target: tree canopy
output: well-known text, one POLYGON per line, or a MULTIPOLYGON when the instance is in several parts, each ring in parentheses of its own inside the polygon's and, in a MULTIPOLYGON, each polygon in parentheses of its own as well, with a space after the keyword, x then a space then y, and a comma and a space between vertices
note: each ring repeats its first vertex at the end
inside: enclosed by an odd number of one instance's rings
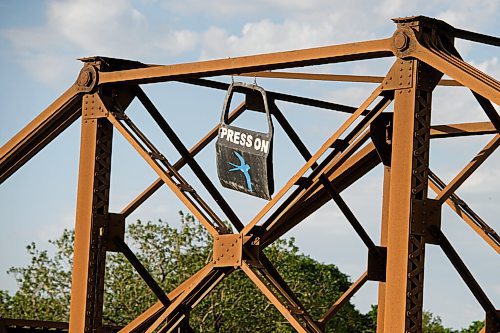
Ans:
MULTIPOLYGON (((9 271, 17 280, 19 288, 14 295, 0 290, 0 317, 61 321, 68 321, 69 312, 74 232, 66 229, 59 238, 50 242, 55 248, 54 254, 41 250, 33 243, 26 247, 32 260, 26 267, 13 267, 9 271)), ((156 223, 138 221, 127 226, 126 240, 139 259, 166 292, 172 290, 211 260, 212 242, 211 237, 192 216, 180 213, 180 227, 176 228, 161 220, 156 223)), ((236 271, 224 280, 194 309, 190 316, 191 327, 198 332, 295 332, 289 324, 265 297, 241 271, 236 271)), ((351 284, 347 275, 343 274, 335 265, 321 263, 300 252, 293 239, 277 241, 265 250, 267 255, 314 318, 321 316, 328 308, 351 284)), ((154 303, 156 298, 125 258, 120 253, 107 253, 103 321, 112 325, 125 325, 154 303)), ((376 306, 367 314, 361 313, 349 302, 328 325, 327 332, 375 332, 376 320, 376 306)), ((440 318, 426 312, 424 316, 424 333, 453 333, 458 332, 443 327, 440 318)), ((464 333, 479 332, 483 322, 474 322, 470 327, 459 332, 464 333)))

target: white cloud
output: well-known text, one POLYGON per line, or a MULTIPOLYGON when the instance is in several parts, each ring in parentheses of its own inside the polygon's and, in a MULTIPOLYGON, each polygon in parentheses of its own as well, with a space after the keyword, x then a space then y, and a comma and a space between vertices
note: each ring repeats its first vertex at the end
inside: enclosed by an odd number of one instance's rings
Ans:
POLYGON ((226 31, 216 27, 212 27, 204 33, 203 40, 202 58, 208 58, 232 56, 279 51, 302 48, 318 46, 332 43, 336 35, 333 24, 327 21, 314 24, 290 20, 286 20, 282 23, 275 23, 267 19, 258 22, 248 23, 243 26, 240 36, 226 33, 226 31))
POLYGON ((53 1, 49 3, 47 13, 48 29, 60 35, 64 40, 69 42, 87 52, 94 52, 106 54, 110 54, 131 48, 130 43, 141 37, 141 33, 147 28, 147 22, 145 18, 137 9, 133 8, 130 2, 126 0, 111 1, 109 0, 94 1, 76 0, 68 1, 53 1))
POLYGON ((151 27, 145 15, 128 0, 90 0, 50 0, 46 6, 45 23, 40 26, 27 28, 13 28, 2 30, 1 34, 12 44, 17 59, 28 72, 43 83, 58 86, 63 82, 70 82, 76 74, 80 65, 74 60, 79 57, 99 55, 120 58, 137 59, 148 62, 161 60, 165 62, 182 53, 193 50, 197 43, 197 33, 186 29, 173 29, 163 22, 161 27, 151 27))

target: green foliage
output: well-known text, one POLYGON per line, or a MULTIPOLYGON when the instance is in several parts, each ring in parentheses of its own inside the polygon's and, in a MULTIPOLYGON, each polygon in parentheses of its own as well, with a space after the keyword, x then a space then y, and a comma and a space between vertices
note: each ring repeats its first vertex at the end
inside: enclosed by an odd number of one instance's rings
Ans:
POLYGON ((486 322, 478 320, 477 321, 473 321, 469 327, 464 329, 460 330, 460 333, 479 333, 484 326, 486 322))
MULTIPOLYGON (((0 289, 0 317, 63 321, 67 321, 69 314, 72 256, 74 236, 73 231, 65 230, 57 240, 49 242, 57 249, 53 255, 44 250, 39 250, 34 243, 26 247, 32 261, 25 267, 12 268, 7 272, 14 275, 19 285, 18 291, 12 296, 0 289)), ((157 223, 138 221, 127 226, 127 242, 140 260, 164 290, 171 291, 201 268, 211 259, 212 238, 192 216, 180 213, 181 227, 176 228, 161 220, 157 223)), ((242 271, 236 271, 224 279, 191 313, 190 324, 198 332, 294 332, 290 325, 242 271)), ((265 250, 265 254, 281 274, 306 308, 314 318, 319 318, 328 308, 350 285, 348 277, 333 264, 322 264, 301 253, 292 239, 287 241, 279 240, 265 250)), ((117 253, 107 253, 103 320, 108 324, 125 325, 154 303, 157 299, 123 256, 117 253)), ((327 328, 327 332, 374 332, 377 314, 375 305, 367 315, 362 314, 348 302, 330 322, 327 328)), ((481 320, 460 331, 455 331, 443 326, 440 317, 424 312, 423 333, 478 333, 484 324, 481 320)))
POLYGON ((7 292, 0 292, 0 317, 26 318, 50 320, 66 320, 69 313, 69 308, 71 277, 70 269, 72 264, 71 260, 73 239, 74 239, 72 232, 65 230, 60 238, 55 241, 49 241, 56 247, 57 251, 53 257, 49 256, 46 250, 42 251, 38 250, 34 242, 25 247, 31 257, 31 261, 29 265, 25 267, 18 267, 9 269, 8 273, 14 275, 19 285, 19 289, 14 296, 10 296, 7 292))
POLYGON ((467 328, 459 330, 454 330, 450 328, 446 328, 442 325, 442 321, 440 317, 436 316, 429 312, 424 311, 423 316, 423 333, 479 333, 484 325, 484 321, 475 321, 467 328))
POLYGON ((425 311, 424 310, 423 317, 423 332, 428 333, 452 333, 457 332, 447 328, 446 328, 442 325, 442 321, 440 317, 439 316, 435 316, 429 312, 425 311))
MULTIPOLYGON (((0 290, 0 317, 67 321, 69 313, 72 247, 74 238, 73 232, 66 230, 60 238, 51 242, 57 250, 52 257, 45 251, 39 251, 34 243, 26 247, 32 260, 27 267, 10 268, 9 273, 14 274, 20 289, 12 296, 0 290)), ((140 260, 164 290, 172 290, 202 267, 211 259, 212 243, 211 237, 201 225, 190 215, 181 215, 181 227, 177 229, 162 221, 143 223, 139 221, 128 225, 126 238, 129 245, 140 260)), ((294 332, 290 325, 246 276, 242 271, 236 271, 223 280, 195 309, 190 317, 191 326, 198 332, 249 332, 294 332)), ((335 265, 322 264, 299 252, 292 239, 288 241, 280 240, 265 250, 266 254, 286 280, 307 309, 313 309, 311 315, 317 318, 351 285, 347 276, 341 273, 335 265)), ((117 253, 108 253, 106 271, 104 321, 109 324, 123 325, 129 322, 157 300, 147 286, 122 255, 117 253)), ((346 304, 340 313, 329 324, 328 331, 343 332, 374 332, 374 325, 368 316, 359 313, 352 304, 346 304)))

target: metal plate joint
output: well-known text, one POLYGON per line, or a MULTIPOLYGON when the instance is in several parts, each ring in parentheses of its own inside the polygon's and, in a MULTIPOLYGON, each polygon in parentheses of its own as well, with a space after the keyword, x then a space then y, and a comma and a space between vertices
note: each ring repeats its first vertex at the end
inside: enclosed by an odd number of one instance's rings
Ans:
POLYGON ((415 61, 409 60, 398 59, 393 65, 386 76, 382 82, 382 90, 393 90, 408 89, 413 87, 414 75, 414 65, 415 61))
POLYGON ((433 199, 419 200, 415 199, 413 202, 412 209, 411 234, 424 236, 425 242, 431 244, 438 244, 437 240, 435 239, 429 231, 429 227, 437 227, 439 230, 441 227, 441 205, 438 201, 433 199))
POLYGON ((124 241, 125 233, 125 218, 122 214, 114 213, 108 213, 108 219, 107 247, 107 251, 112 252, 120 252, 120 248, 116 244, 114 240, 117 238, 124 241))
POLYGON ((373 143, 382 163, 386 166, 391 166, 392 144, 392 134, 393 116, 393 112, 389 113, 383 113, 378 116, 370 125, 370 135, 373 143))
POLYGON ((377 246, 368 250, 368 264, 367 266, 368 280, 372 281, 376 281, 385 282, 386 280, 387 253, 387 248, 385 247, 377 246))
POLYGON ((239 267, 242 261, 243 247, 243 236, 240 234, 227 234, 223 235, 215 236, 213 247, 213 262, 212 262, 215 267, 239 267))
POLYGON ((82 106, 82 117, 84 121, 102 118, 107 118, 109 114, 107 107, 103 103, 101 99, 97 93, 92 94, 87 94, 83 97, 82 106))

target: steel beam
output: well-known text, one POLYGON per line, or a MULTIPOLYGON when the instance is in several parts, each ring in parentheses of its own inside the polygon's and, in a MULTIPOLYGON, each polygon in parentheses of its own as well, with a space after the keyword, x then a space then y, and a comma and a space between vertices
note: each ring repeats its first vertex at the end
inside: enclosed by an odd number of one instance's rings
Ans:
POLYGON ((393 56, 391 48, 391 38, 338 45, 306 49, 249 56, 189 63, 164 66, 158 66, 105 73, 101 73, 99 77, 99 84, 120 83, 136 84, 162 82, 182 79, 242 73, 252 71, 259 71, 304 66, 310 66, 331 63, 388 57, 393 56))
POLYGON ((247 224, 243 230, 243 234, 247 235, 252 229, 262 218, 266 214, 271 210, 274 206, 297 182, 314 163, 322 156, 359 117, 372 103, 381 93, 381 88, 377 87, 373 92, 351 116, 340 127, 320 148, 308 161, 285 185, 263 209, 247 224))
MULTIPOLYGON (((149 186, 131 202, 127 206, 122 209, 121 214, 127 217, 134 211, 161 187, 164 183, 162 179, 160 177, 149 186)), ((198 143, 189 150, 189 155, 193 158, 204 148, 217 136, 219 125, 216 125, 213 129, 206 134, 198 143)), ((240 116, 245 109, 245 105, 243 101, 233 112, 231 112, 228 117, 228 122, 231 123, 235 119, 240 116)), ((186 165, 187 161, 185 158, 181 157, 173 166, 176 170, 180 170, 184 166, 186 165)))
MULTIPOLYGON (((498 331, 498 312, 439 228, 438 213, 428 208, 446 202, 499 253, 500 237, 455 194, 456 190, 499 145, 500 118, 492 102, 499 104, 500 82, 464 62, 453 45, 453 36, 499 46, 499 38, 456 29, 440 21, 422 17, 396 18, 399 27, 392 38, 293 51, 165 66, 148 65, 137 62, 99 57, 84 59, 85 64, 75 84, 39 116, 0 149, 0 184, 72 123, 82 114, 82 131, 72 290, 69 327, 71 332, 106 332, 109 328, 102 326, 104 264, 106 250, 117 250, 108 243, 115 233, 113 215, 108 212, 111 145, 113 126, 118 130, 160 177, 122 211, 120 223, 165 183, 215 238, 213 261, 166 296, 121 238, 117 239, 118 245, 160 300, 120 331, 124 332, 191 332, 188 322, 190 312, 223 278, 241 268, 298 332, 324 332, 327 322, 367 280, 384 281, 378 261, 369 259, 368 269, 317 322, 313 320, 286 282, 261 251, 331 199, 335 201, 368 247, 370 259, 374 251, 387 252, 386 282, 379 282, 377 332, 421 332, 425 247, 426 242, 439 244, 486 312, 486 333, 498 331), (245 76, 313 80, 380 83, 359 108, 270 91, 268 97, 276 118, 306 161, 304 165, 245 227, 194 158, 217 135, 218 125, 189 151, 161 114, 137 84, 172 81, 225 90, 228 84, 201 78, 213 75, 239 75, 245 76), (339 194, 381 162, 385 165, 380 248, 376 246, 339 194), (495 134, 494 139, 447 186, 429 171, 429 139, 483 134, 495 134), (352 114, 313 156, 275 104, 277 100, 343 112, 352 114), (453 86, 464 85, 471 90, 491 122, 430 126, 432 90, 439 84, 453 86), (264 72, 270 70, 394 56, 398 59, 385 77, 284 72, 264 72), (123 111, 136 95, 182 157, 173 166, 123 111), (211 208, 183 178, 179 171, 187 163, 240 234, 233 234, 211 208), (236 239, 238 259, 221 263, 215 255, 223 247, 217 238, 236 239), (395 98, 394 117, 382 112, 395 98), (428 185, 437 193, 437 200, 427 199, 428 185), (443 72, 455 80, 441 80, 443 72)), ((232 121, 246 109, 256 109, 250 102, 248 106, 243 103, 230 115, 232 121)), ((0 320, 0 330, 5 330, 5 320, 0 320)))
POLYGON ((442 205, 459 187, 488 157, 496 150, 500 144, 500 136, 498 133, 467 165, 456 177, 441 191, 437 195, 435 199, 439 201, 442 205))
POLYGON ((75 84, 73 85, 32 121, 0 148, 0 184, 2 183, 54 139, 79 118, 81 114, 81 93, 75 84))
MULTIPOLYGON (((447 205, 460 217, 482 238, 498 253, 500 254, 500 235, 484 221, 456 194, 452 194, 446 201, 447 205)), ((433 173, 429 170, 430 187, 434 192, 439 193, 446 187, 446 184, 433 173)))
MULTIPOLYGON (((387 247, 388 229, 388 215, 389 211, 390 189, 391 181, 390 183, 391 170, 391 166, 384 166, 383 185, 382 211, 381 226, 380 246, 387 247)), ((385 332, 385 319, 386 297, 386 282, 378 282, 377 323, 377 333, 381 333, 385 332)))
POLYGON ((181 155, 188 165, 204 186, 208 192, 219 206, 231 223, 239 230, 243 229, 243 224, 230 206, 223 197, 207 175, 182 142, 178 136, 167 122, 142 89, 138 88, 137 95, 138 98, 158 125, 163 132, 172 143, 176 149, 181 155))
POLYGON ((404 55, 404 57, 412 56, 426 63, 435 69, 449 76, 470 89, 487 99, 500 106, 500 82, 488 75, 473 67, 457 57, 449 53, 450 52, 434 45, 422 45, 409 29, 404 32, 410 32, 410 38, 415 41, 415 46, 409 53, 404 55))
POLYGON ((156 296, 164 306, 168 306, 171 302, 171 301, 164 292, 158 284, 143 265, 133 252, 123 240, 119 238, 112 239, 113 240, 121 252, 145 282, 151 290, 156 296))
POLYGON ((341 296, 335 303, 330 306, 330 307, 322 316, 318 321, 318 322, 324 330, 327 324, 337 313, 341 309, 343 305, 347 303, 355 294, 368 280, 368 273, 364 272, 341 296))
POLYGON ((486 295, 456 251, 441 230, 431 226, 430 231, 438 241, 441 248, 461 277, 466 285, 470 290, 486 313, 487 317, 491 317, 494 319, 496 328, 500 330, 500 326, 496 326, 500 323, 500 313, 498 313, 493 304, 486 295))
MULTIPOLYGON (((390 181, 387 228, 387 264, 385 298, 384 332, 422 332, 422 313, 425 251, 425 239, 420 227, 425 221, 421 210, 427 199, 430 127, 432 90, 443 75, 418 60, 408 60, 398 59, 393 67, 397 73, 402 73, 399 77, 392 76, 394 80, 395 98, 390 181)), ((423 33, 432 34, 436 31, 417 18, 398 21, 398 32, 415 29, 423 33)), ((397 47, 406 46, 401 43, 396 43, 397 47)))
POLYGON ((498 133, 498 132, 491 122, 477 122, 475 123, 463 123, 457 124, 435 125, 431 125, 431 139, 441 138, 458 137, 476 135, 494 134, 498 133))
POLYGON ((72 280, 70 315, 70 332, 75 333, 91 333, 98 332, 102 326, 102 314, 104 286, 104 273, 105 265, 107 224, 111 163, 111 152, 113 127, 105 118, 94 117, 103 106, 98 97, 94 95, 86 95, 83 99, 84 115, 82 119, 82 127, 76 220, 72 280))
MULTIPOLYGON (((187 195, 180 186, 181 185, 175 181, 170 173, 161 166, 145 148, 141 143, 137 141, 133 134, 124 126, 120 122, 112 113, 109 113, 108 118, 113 125, 124 137, 141 156, 145 160, 176 195, 188 208, 194 215, 205 227, 209 232, 211 234, 215 236, 219 234, 215 221, 211 221, 187 195)), ((219 225, 221 228, 223 225, 219 225)))
MULTIPOLYGON (((356 108, 351 106, 314 99, 301 96, 291 95, 273 91, 266 91, 268 99, 277 101, 281 101, 308 106, 347 113, 352 113, 356 111, 356 108)), ((221 90, 225 91, 229 88, 229 84, 222 82, 212 80, 204 79, 186 79, 179 82, 221 90)))
MULTIPOLYGON (((377 83, 382 83, 385 77, 381 76, 373 76, 351 75, 332 74, 314 73, 294 72, 272 71, 266 71, 262 72, 254 72, 239 74, 239 76, 249 77, 272 78, 286 79, 307 80, 325 81, 346 82, 377 83)), ((462 86, 461 84, 454 80, 443 79, 439 81, 438 85, 443 86, 462 86)))

